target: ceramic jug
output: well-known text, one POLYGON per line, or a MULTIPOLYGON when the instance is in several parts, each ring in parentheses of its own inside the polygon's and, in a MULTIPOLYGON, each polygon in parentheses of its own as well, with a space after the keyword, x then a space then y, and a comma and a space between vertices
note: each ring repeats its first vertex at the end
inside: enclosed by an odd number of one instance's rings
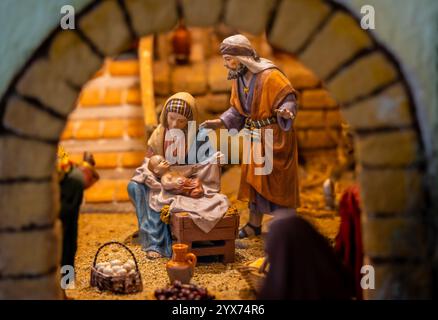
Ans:
POLYGON ((177 280, 182 282, 184 284, 188 284, 193 276, 194 270, 197 260, 196 256, 192 253, 188 253, 188 245, 184 244, 174 244, 172 247, 173 251, 173 255, 171 260, 167 264, 167 272, 171 283, 177 280))
POLYGON ((180 21, 179 25, 174 32, 172 39, 173 48, 173 52, 175 56, 175 62, 178 64, 186 64, 190 61, 191 47, 191 36, 189 31, 186 27, 183 21, 180 21))

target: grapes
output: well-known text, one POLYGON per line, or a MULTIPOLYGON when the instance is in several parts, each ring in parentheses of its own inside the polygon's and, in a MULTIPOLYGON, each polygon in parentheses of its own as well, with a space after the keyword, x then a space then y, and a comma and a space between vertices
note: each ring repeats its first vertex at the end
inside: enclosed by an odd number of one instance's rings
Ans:
POLYGON ((158 300, 211 300, 215 299, 215 296, 208 293, 208 290, 205 288, 199 287, 193 284, 187 285, 188 284, 183 284, 179 281, 175 281, 172 285, 166 288, 159 289, 155 290, 154 296, 158 300))

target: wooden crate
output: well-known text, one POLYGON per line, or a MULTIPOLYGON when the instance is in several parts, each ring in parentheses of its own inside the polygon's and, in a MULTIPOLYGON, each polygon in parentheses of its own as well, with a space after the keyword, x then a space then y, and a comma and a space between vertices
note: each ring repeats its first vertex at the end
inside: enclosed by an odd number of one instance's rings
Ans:
POLYGON ((197 256, 202 256, 221 255, 223 263, 230 263, 235 261, 235 239, 237 238, 239 225, 239 214, 226 214, 209 233, 206 233, 193 223, 187 213, 177 213, 171 215, 170 223, 172 235, 176 240, 177 242, 186 244, 189 246, 189 250, 197 256), (204 242, 207 241, 215 242, 213 245, 205 247, 196 247, 197 242, 204 242))

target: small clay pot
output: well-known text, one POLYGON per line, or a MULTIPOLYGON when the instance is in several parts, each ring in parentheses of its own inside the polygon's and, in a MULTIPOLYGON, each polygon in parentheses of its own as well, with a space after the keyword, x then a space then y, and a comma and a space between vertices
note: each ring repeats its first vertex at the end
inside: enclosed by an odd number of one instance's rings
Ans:
POLYGON ((172 38, 173 51, 175 58, 175 62, 182 65, 189 63, 191 51, 191 44, 192 44, 190 32, 189 31, 184 24, 185 23, 181 21, 179 25, 174 32, 172 38))
POLYGON ((192 253, 188 253, 188 245, 184 244, 175 244, 172 246, 173 252, 173 256, 171 260, 166 264, 167 272, 169 277, 170 283, 172 283, 177 280, 184 284, 189 284, 193 275, 197 260, 196 256, 192 253))

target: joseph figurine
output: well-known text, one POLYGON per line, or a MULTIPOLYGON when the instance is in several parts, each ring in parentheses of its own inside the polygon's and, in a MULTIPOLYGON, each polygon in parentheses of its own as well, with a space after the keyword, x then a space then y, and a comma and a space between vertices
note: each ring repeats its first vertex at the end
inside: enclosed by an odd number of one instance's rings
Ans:
MULTIPOLYGON (((221 115, 219 119, 205 121, 200 127, 214 129, 223 128, 240 130, 244 128, 250 131, 256 129, 264 136, 264 130, 272 129, 273 137, 272 150, 273 148, 272 170, 268 175, 256 175, 254 171, 255 165, 251 163, 242 165, 240 186, 238 199, 249 202, 250 217, 248 222, 239 232, 239 238, 261 235, 261 227, 264 214, 272 214, 275 219, 295 214, 300 204, 299 196, 297 138, 294 123, 297 113, 297 94, 287 78, 271 61, 259 57, 248 39, 244 36, 238 34, 225 39, 220 46, 220 51, 223 57, 224 65, 228 70, 228 79, 232 81, 232 85, 230 103, 231 107, 221 115)), ((264 139, 260 139, 264 150, 264 139)))

